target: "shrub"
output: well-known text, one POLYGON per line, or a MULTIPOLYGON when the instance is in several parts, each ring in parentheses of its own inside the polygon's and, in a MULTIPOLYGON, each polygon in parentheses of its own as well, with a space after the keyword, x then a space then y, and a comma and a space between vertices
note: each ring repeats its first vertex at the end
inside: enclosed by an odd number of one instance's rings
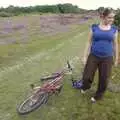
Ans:
POLYGON ((10 13, 9 13, 2 11, 4 12, 0 12, 0 17, 9 17, 14 16, 10 13))
POLYGON ((120 31, 120 10, 118 10, 116 15, 115 18, 114 24, 118 27, 119 33, 120 31))

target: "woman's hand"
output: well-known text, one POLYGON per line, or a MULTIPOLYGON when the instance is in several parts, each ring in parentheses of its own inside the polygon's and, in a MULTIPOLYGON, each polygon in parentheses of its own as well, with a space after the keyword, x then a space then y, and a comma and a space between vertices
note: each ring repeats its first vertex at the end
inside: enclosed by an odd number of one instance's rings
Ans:
POLYGON ((83 57, 82 61, 83 65, 85 65, 87 61, 87 57, 83 57))

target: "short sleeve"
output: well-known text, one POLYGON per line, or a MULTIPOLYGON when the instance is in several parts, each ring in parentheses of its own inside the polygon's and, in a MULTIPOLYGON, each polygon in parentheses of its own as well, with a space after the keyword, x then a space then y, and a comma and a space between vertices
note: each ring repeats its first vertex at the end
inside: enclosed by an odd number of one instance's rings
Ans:
POLYGON ((118 27, 114 25, 112 26, 113 32, 114 33, 116 33, 118 31, 118 27))
POLYGON ((97 25, 96 24, 92 24, 91 27, 92 32, 96 32, 95 31, 97 27, 97 25))

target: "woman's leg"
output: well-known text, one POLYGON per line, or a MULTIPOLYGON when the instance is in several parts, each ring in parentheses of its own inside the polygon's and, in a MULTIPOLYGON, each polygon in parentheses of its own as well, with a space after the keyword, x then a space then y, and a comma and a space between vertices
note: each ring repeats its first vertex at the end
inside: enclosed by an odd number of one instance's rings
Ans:
POLYGON ((83 85, 81 89, 85 90, 90 88, 94 78, 94 76, 98 66, 99 60, 97 57, 91 54, 88 56, 87 62, 84 69, 83 76, 82 81, 83 79, 83 85))
POLYGON ((113 61, 113 58, 111 57, 107 57, 109 58, 106 58, 100 61, 99 66, 98 64, 99 76, 98 88, 96 94, 94 98, 97 100, 97 99, 101 99, 106 89, 108 84, 108 80, 111 74, 112 65, 113 61))

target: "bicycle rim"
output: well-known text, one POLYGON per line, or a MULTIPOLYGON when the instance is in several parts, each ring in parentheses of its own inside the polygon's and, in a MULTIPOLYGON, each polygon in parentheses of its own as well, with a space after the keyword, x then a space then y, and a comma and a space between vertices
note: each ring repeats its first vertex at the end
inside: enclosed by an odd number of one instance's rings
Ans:
POLYGON ((29 97, 20 104, 17 108, 18 113, 21 114, 26 114, 32 112, 34 110, 35 110, 43 104, 47 102, 48 100, 48 93, 44 92, 40 92, 42 93, 39 93, 39 95, 36 101, 32 99, 34 99, 34 94, 29 97))

